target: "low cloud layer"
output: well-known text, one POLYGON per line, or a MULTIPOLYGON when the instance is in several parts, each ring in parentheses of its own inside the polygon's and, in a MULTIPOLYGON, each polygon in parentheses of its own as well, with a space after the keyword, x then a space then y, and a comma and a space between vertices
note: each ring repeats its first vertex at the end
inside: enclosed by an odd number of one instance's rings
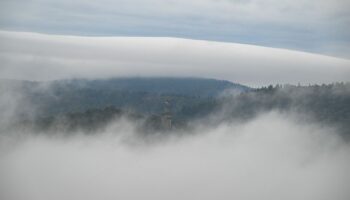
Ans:
POLYGON ((337 81, 348 81, 350 77, 350 61, 336 58, 300 52, 247 45, 171 38, 114 37, 85 37, 61 36, 14 32, 0 32, 0 63, 0 78, 35 80, 46 80, 68 78, 102 78, 120 76, 195 76, 225 79, 244 84, 255 86, 278 83, 310 84, 317 83, 329 83, 337 81))
POLYGON ((319 200, 348 200, 350 196, 348 188, 350 181, 348 170, 350 163, 349 155, 350 149, 332 130, 315 124, 301 124, 290 115, 273 112, 264 114, 249 122, 242 124, 224 124, 211 128, 198 126, 192 135, 181 137, 172 137, 162 141, 155 142, 150 145, 141 142, 137 143, 136 136, 131 124, 123 122, 112 124, 105 132, 88 136, 77 135, 70 137, 52 137, 27 133, 26 136, 7 146, 1 155, 0 199, 33 200, 72 200, 119 199, 131 200, 144 199, 164 200, 177 199, 189 200, 198 199, 239 199, 246 200, 263 199, 276 200, 280 199, 319 200))

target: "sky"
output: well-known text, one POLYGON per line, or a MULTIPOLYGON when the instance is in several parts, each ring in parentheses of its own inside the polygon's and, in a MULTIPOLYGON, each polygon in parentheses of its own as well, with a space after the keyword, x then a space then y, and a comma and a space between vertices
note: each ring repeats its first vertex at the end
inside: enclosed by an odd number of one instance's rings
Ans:
POLYGON ((322 54, 345 58, 350 58, 350 1, 346 0, 101 0, 97 1, 79 0, 0 0, 0 30, 34 32, 52 34, 87 36, 134 36, 175 37, 230 42, 289 49, 322 54))

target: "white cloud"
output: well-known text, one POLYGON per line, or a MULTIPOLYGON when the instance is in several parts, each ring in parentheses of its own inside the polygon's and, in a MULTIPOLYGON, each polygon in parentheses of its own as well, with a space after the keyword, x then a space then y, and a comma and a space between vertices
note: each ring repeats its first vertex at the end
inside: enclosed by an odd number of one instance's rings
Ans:
POLYGON ((0 70, 0 78, 36 80, 42 80, 68 78, 101 78, 119 76, 195 76, 225 79, 254 86, 265 84, 284 83, 300 83, 304 84, 313 83, 328 83, 338 81, 350 81, 350 61, 326 56, 286 50, 231 43, 226 43, 181 39, 172 38, 132 37, 87 37, 61 36, 14 32, 0 32, 0 59, 1 63, 0 70))

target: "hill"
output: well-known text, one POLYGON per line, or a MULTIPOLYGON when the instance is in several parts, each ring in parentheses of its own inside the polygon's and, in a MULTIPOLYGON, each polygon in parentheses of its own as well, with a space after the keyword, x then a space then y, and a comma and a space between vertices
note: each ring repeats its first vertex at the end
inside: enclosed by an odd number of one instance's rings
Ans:
POLYGON ((183 128, 197 120, 209 120, 206 124, 215 125, 224 121, 244 121, 249 120, 262 113, 273 111, 285 112, 297 114, 302 123, 315 121, 330 127, 334 127, 345 135, 350 135, 350 83, 341 83, 305 86, 283 85, 270 86, 254 89, 227 81, 211 79, 191 78, 113 78, 115 79, 87 80, 78 79, 72 80, 63 80, 48 82, 14 81, 4 80, 0 81, 1 100, 0 105, 2 112, 8 119, 13 121, 29 123, 33 122, 40 127, 49 127, 58 125, 73 130, 81 128, 90 129, 101 128, 116 118, 127 117, 133 120, 144 121, 146 126, 141 126, 141 129, 146 128, 151 130, 169 128, 171 126, 164 124, 164 119, 171 117, 172 127, 177 128, 183 128), (11 116, 15 116, 15 120, 11 120, 11 116), (215 118, 209 118, 214 114, 215 118), (11 110, 12 115, 8 114, 11 110))
MULTIPOLYGON (((112 79, 88 80, 84 79, 62 80, 47 82, 20 81, 10 80, 2 80, 0 86, 3 91, 11 92, 13 96, 21 96, 21 99, 25 99, 26 105, 30 104, 40 116, 50 116, 70 112, 83 112, 90 109, 99 109, 112 106, 128 111, 136 112, 146 114, 158 114, 164 111, 164 101, 170 102, 170 111, 177 112, 185 106, 190 106, 213 98, 226 91, 235 91, 241 92, 251 90, 248 87, 227 81, 211 79, 195 78, 114 78, 112 79)), ((24 106, 22 104, 17 106, 24 106)))

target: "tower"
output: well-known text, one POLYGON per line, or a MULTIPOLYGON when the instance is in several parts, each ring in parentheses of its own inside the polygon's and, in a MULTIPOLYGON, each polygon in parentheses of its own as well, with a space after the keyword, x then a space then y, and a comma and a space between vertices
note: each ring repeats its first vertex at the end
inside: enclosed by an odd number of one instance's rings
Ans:
POLYGON ((165 129, 170 130, 172 127, 172 123, 171 106, 170 102, 167 97, 163 103, 164 106, 164 110, 162 114, 161 119, 162 127, 165 129))

